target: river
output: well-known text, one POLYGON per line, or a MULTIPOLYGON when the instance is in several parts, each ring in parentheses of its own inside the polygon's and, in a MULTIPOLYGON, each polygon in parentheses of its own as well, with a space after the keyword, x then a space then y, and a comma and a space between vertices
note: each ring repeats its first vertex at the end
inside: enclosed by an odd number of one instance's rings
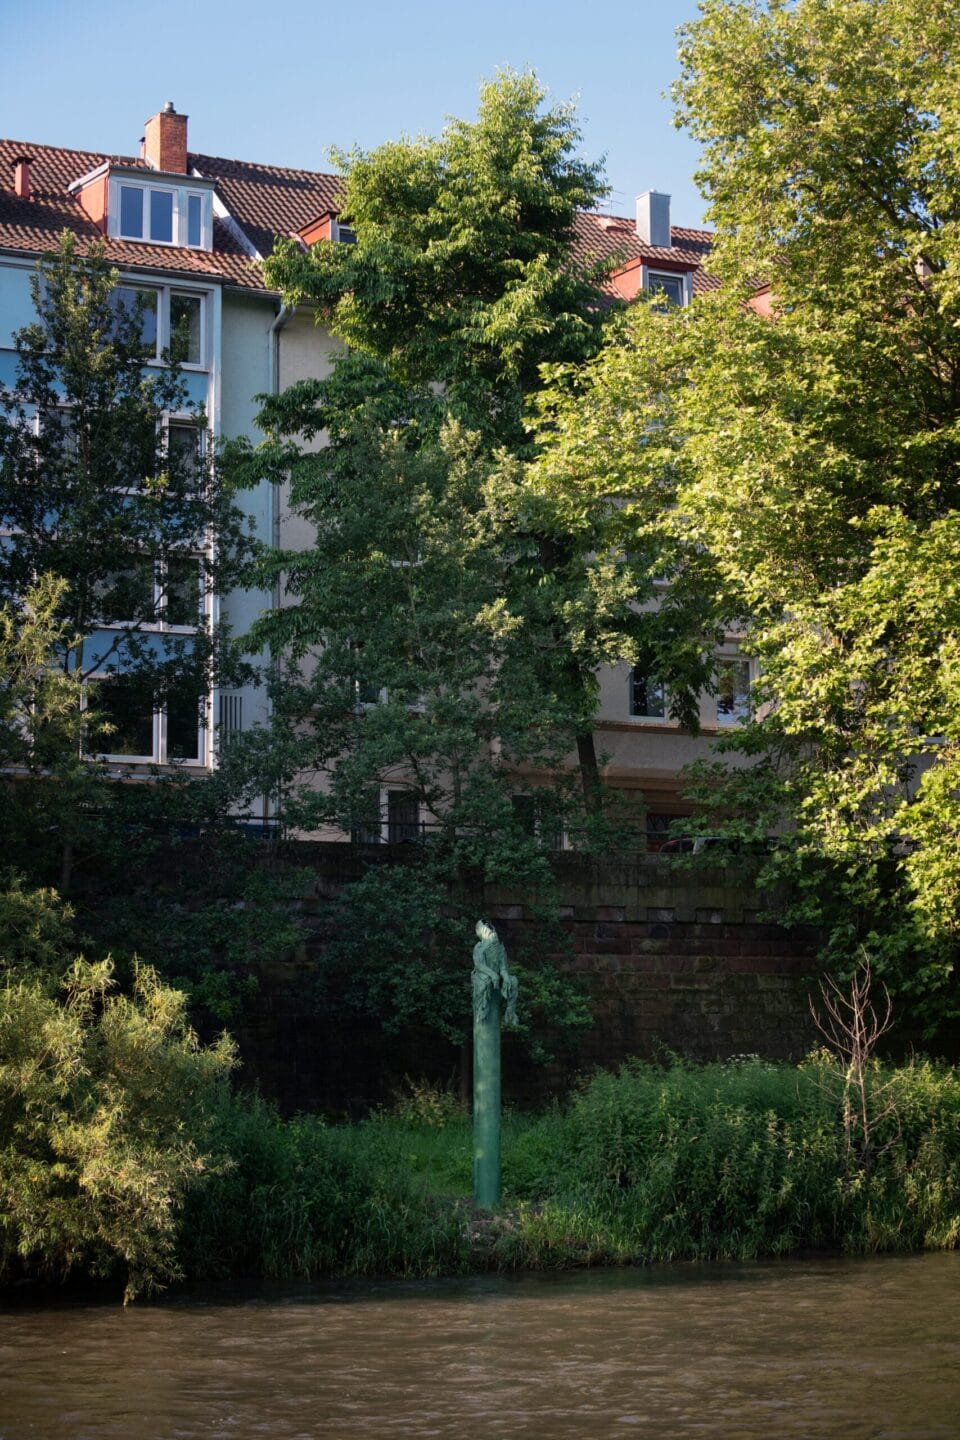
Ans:
POLYGON ((858 1260, 828 1259, 356 1285, 198 1288, 122 1310, 118 1305, 69 1303, 40 1307, 27 1301, 0 1311, 0 1437, 5 1440, 189 1440, 296 1440, 410 1437, 451 1440, 633 1436, 777 1440, 956 1440, 960 1435, 960 1253, 858 1260))

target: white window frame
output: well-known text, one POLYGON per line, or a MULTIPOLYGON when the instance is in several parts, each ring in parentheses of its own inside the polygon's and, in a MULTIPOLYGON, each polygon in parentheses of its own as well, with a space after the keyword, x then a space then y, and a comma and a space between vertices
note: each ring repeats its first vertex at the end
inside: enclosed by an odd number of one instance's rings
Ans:
MULTIPOLYGON (((153 711, 151 717, 153 744, 153 751, 150 755, 113 752, 102 750, 86 751, 85 758, 104 762, 114 765, 156 766, 168 768, 180 768, 198 771, 209 767, 210 725, 198 713, 197 730, 198 752, 196 758, 167 757, 167 711, 165 706, 153 711)), ((118 677, 111 671, 95 671, 87 677, 87 681, 108 684, 118 677)), ((81 695, 81 713, 89 709, 87 687, 85 683, 81 695)), ((209 707, 210 699, 209 693, 206 698, 209 707)))
MULTIPOLYGON (((196 625, 168 624, 164 618, 168 602, 163 576, 163 561, 153 577, 154 601, 159 611, 159 620, 147 622, 122 621, 114 617, 95 621, 94 632, 122 634, 133 628, 136 633, 146 635, 160 634, 187 638, 200 634, 210 623, 212 595, 210 588, 204 581, 202 567, 203 555, 197 551, 184 551, 183 558, 198 560, 198 617, 196 625)), ((165 706, 153 711, 153 753, 149 755, 134 755, 105 751, 93 751, 90 757, 116 764, 169 765, 197 770, 208 766, 211 737, 209 707, 212 703, 212 693, 207 691, 207 719, 197 718, 198 749, 196 758, 169 758, 167 754, 167 712, 165 706)), ((116 677, 109 669, 93 670, 86 678, 91 681, 109 682, 116 677)), ((87 709, 86 690, 85 686, 80 709, 87 709)))
MULTIPOLYGON (((130 619, 125 621, 116 616, 93 620, 92 632, 122 634, 131 630, 144 635, 157 634, 188 638, 208 630, 213 618, 213 592, 204 575, 203 562, 208 555, 204 550, 175 551, 171 558, 196 559, 198 573, 197 620, 194 624, 170 623, 164 619, 169 600, 165 584, 165 564, 162 559, 153 577, 154 602, 158 610, 158 620, 140 622, 130 619)), ((101 759, 113 764, 153 765, 182 767, 197 770, 210 765, 212 690, 206 696, 207 714, 205 721, 198 716, 198 753, 196 758, 169 758, 167 754, 167 712, 164 706, 153 712, 153 753, 149 755, 134 755, 103 751, 90 752, 88 758, 101 759)), ((113 671, 100 669, 92 671, 86 678, 92 681, 109 681, 115 677, 113 671)), ((178 423, 179 416, 165 417, 164 424, 178 423)), ((81 701, 81 711, 87 708, 85 689, 81 701)))
POLYGON ((109 237, 141 243, 210 252, 212 248, 213 229, 212 192, 191 183, 177 184, 168 179, 155 181, 145 178, 144 172, 138 171, 131 174, 110 175, 107 222, 109 237), (150 223, 150 196, 154 193, 166 193, 172 196, 172 239, 168 241, 152 238, 149 233, 150 223), (143 192, 143 221, 140 234, 124 232, 121 221, 121 187, 143 192), (201 219, 199 244, 191 244, 189 240, 189 199, 199 197, 201 219))
MULTIPOLYGON (((652 682, 658 684, 662 694, 663 715, 642 714, 634 711, 634 700, 635 674, 641 667, 633 666, 629 669, 627 677, 629 718, 633 721, 648 725, 666 725, 671 723, 668 694, 666 687, 662 682, 652 682)), ((650 677, 643 676, 649 682, 650 677)))
POLYGON ((171 303, 174 295, 200 299, 200 361, 182 360, 179 367, 186 372, 200 373, 209 371, 211 294, 209 289, 196 287, 183 283, 159 285, 122 276, 115 289, 155 294, 157 298, 157 338, 155 352, 147 357, 144 363, 148 365, 163 365, 162 354, 169 349, 173 332, 171 320, 171 303))
POLYGON ((659 269, 657 267, 644 265, 642 269, 642 288, 649 293, 652 289, 652 283, 661 280, 680 281, 682 296, 680 303, 681 308, 690 304, 692 300, 692 275, 688 272, 659 269))

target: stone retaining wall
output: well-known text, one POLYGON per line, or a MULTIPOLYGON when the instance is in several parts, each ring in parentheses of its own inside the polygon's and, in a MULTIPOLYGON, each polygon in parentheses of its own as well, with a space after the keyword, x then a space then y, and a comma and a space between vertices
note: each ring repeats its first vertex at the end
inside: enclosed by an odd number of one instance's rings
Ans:
MULTIPOLYGON (((536 1103, 569 1087, 578 1072, 617 1063, 633 1055, 651 1059, 667 1049, 700 1061, 754 1052, 777 1059, 799 1059, 816 1041, 807 998, 816 987, 816 937, 812 932, 788 931, 760 917, 775 907, 775 896, 759 894, 754 885, 755 861, 693 869, 686 862, 645 856, 616 865, 560 855, 557 865, 573 956, 563 962, 584 978, 592 997, 595 1021, 575 1053, 545 1070, 530 1066, 508 1041, 505 1048, 504 1095, 517 1103, 536 1103)), ((323 946, 326 904, 369 863, 409 860, 409 852, 359 855, 344 845, 299 845, 287 856, 314 873, 302 910, 313 935, 299 955, 267 977, 257 1018, 239 1034, 250 1072, 285 1108, 358 1109, 385 1100, 406 1074, 445 1082, 456 1076, 464 1061, 454 1049, 426 1036, 390 1037, 363 1025, 322 1025, 305 1019, 296 998, 318 948, 323 946)), ((477 893, 477 910, 496 925, 508 949, 535 920, 522 894, 490 887, 477 893)))

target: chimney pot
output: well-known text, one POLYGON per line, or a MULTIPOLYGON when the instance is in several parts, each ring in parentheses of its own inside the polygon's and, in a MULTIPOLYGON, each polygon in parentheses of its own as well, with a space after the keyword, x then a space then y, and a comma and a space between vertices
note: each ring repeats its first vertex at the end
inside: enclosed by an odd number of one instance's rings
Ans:
POLYGON ((638 237, 646 244, 659 248, 670 248, 672 243, 670 209, 671 198, 669 194, 654 191, 646 192, 637 197, 636 208, 636 228, 638 237))
POLYGON ((14 191, 17 196, 24 199, 31 199, 31 178, 30 173, 31 157, 23 155, 14 158, 12 165, 14 172, 14 191))

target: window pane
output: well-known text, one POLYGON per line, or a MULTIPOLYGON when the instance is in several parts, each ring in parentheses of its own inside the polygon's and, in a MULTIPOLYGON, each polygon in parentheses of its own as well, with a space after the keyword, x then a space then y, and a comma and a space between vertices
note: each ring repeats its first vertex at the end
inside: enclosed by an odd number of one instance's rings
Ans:
POLYGON ((166 566, 166 580, 165 584, 166 602, 165 620, 168 625, 195 627, 199 622, 200 612, 200 562, 198 558, 188 556, 168 559, 166 566))
POLYGON ((731 725, 750 716, 750 684, 749 661, 740 659, 725 659, 718 662, 717 677, 717 716, 719 725, 731 725))
POLYGON ((77 435, 74 426, 72 409, 63 407, 53 407, 42 412, 41 425, 42 434, 50 440, 59 459, 66 464, 76 460, 78 453, 77 435))
POLYGON ((201 758, 200 735, 201 698, 190 685, 179 685, 170 689, 167 698, 167 760, 197 760, 201 758))
POLYGON ((388 843, 393 844, 416 842, 420 837, 419 803, 415 793, 392 790, 388 792, 388 843))
POLYGON ((94 588, 97 605, 97 616, 102 621, 123 622, 150 621, 154 616, 154 593, 153 570, 150 562, 140 562, 102 576, 95 583, 94 588))
POLYGON ((668 304, 681 306, 684 302, 684 281, 682 276, 676 275, 649 273, 648 278, 648 289, 650 293, 659 296, 668 304))
POLYGON ((140 187, 120 185, 120 235, 134 238, 142 238, 143 230, 144 190, 140 187))
POLYGON ((201 467, 201 434, 197 427, 183 424, 170 424, 168 428, 168 455, 173 480, 191 485, 198 479, 201 467))
POLYGON ((150 239, 156 241, 167 243, 172 243, 173 237, 173 192, 161 191, 150 191, 150 239))
POLYGON ((202 197, 198 195, 189 195, 187 199, 188 216, 187 223, 187 245, 193 247, 200 247, 202 242, 202 197))
POLYGON ((630 713, 634 716, 653 718, 666 718, 665 690, 662 683, 648 678, 640 667, 635 667, 631 673, 631 706, 630 713))
POLYGON ((103 727, 96 736, 94 748, 97 754, 154 758, 154 721, 150 688, 137 676, 116 676, 99 683, 91 700, 92 707, 101 719, 103 727))
POLYGON ((531 839, 537 839, 548 849, 561 849, 563 845, 563 828, 562 819, 557 807, 556 798, 550 793, 516 794, 511 796, 511 803, 515 818, 522 832, 531 839))
POLYGON ((202 318, 202 301, 200 296, 177 293, 172 293, 170 302, 171 344, 175 358, 184 363, 198 364, 202 362, 201 322, 202 318))
POLYGON ((353 817, 350 830, 351 840, 353 844, 380 844, 382 836, 381 825, 379 789, 371 788, 363 797, 353 817))
POLYGON ((158 291, 122 285, 114 288, 111 296, 111 300, 119 325, 135 316, 139 316, 140 339, 150 356, 156 356, 158 333, 158 291))

